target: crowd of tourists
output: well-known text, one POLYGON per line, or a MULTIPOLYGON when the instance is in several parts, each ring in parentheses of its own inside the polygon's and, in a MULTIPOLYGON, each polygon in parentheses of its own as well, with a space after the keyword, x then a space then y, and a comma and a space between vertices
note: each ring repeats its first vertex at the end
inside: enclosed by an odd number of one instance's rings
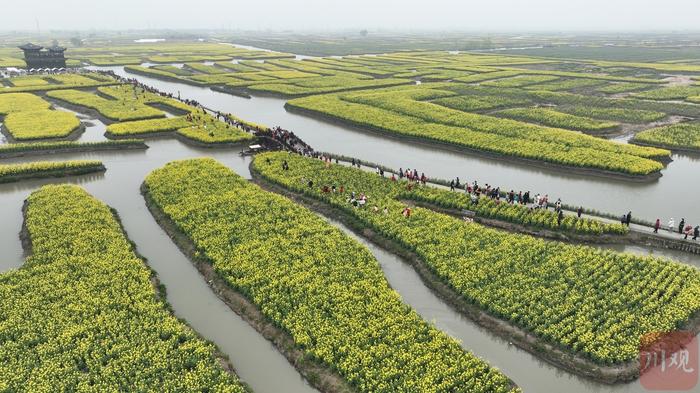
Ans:
POLYGON ((92 71, 116 79, 118 82, 131 85, 146 92, 158 95, 167 98, 177 100, 190 106, 203 109, 205 108, 197 101, 192 99, 181 98, 180 93, 176 95, 172 93, 162 91, 156 88, 141 82, 135 78, 129 78, 121 76, 111 71, 100 70, 98 71, 92 71))
POLYGON ((309 145, 291 131, 282 128, 278 126, 269 130, 271 132, 264 134, 279 143, 284 149, 302 155, 316 158, 320 157, 309 145))
MULTIPOLYGON (((512 190, 505 192, 499 187, 488 184, 480 185, 477 181, 462 183, 458 176, 447 184, 451 191, 462 190, 470 196, 471 204, 478 204, 481 197, 489 198, 499 203, 501 202, 526 206, 532 210, 541 209, 547 210, 551 207, 557 215, 557 220, 560 226, 565 215, 563 203, 560 198, 552 203, 548 194, 536 194, 532 196, 530 191, 518 191, 512 190)), ((391 181, 408 180, 407 189, 411 190, 415 183, 425 185, 428 181, 428 176, 416 169, 405 169, 401 168, 395 173, 391 173, 390 177, 391 181)), ((700 236, 700 225, 692 226, 683 219, 677 226, 672 217, 668 224, 669 232, 680 234, 685 239, 697 240, 700 236)), ((632 221, 632 212, 630 211, 621 216, 620 223, 629 227, 632 221)), ((354 167, 362 168, 362 162, 358 159, 352 158, 348 161, 354 167)), ((578 207, 574 212, 579 219, 584 215, 584 207, 578 207)), ((377 166, 375 172, 382 177, 386 177, 384 168, 377 166)), ((662 227, 661 221, 657 219, 654 228, 654 234, 662 227)), ((406 211, 401 213, 410 216, 410 208, 406 207, 406 211)))
MULTIPOLYGON (((482 186, 476 181, 464 183, 458 177, 450 181, 449 186, 451 191, 463 189, 470 197, 470 201, 474 204, 479 204, 479 199, 483 196, 499 202, 503 199, 507 203, 527 206, 531 209, 543 209, 548 210, 551 206, 557 214, 559 225, 563 219, 564 213, 561 199, 557 199, 552 205, 547 194, 537 194, 532 197, 530 191, 503 191, 498 187, 487 183, 482 186)), ((315 151, 310 146, 292 132, 278 126, 268 130, 261 130, 244 123, 231 115, 216 111, 213 116, 229 125, 234 126, 249 132, 265 133, 284 149, 305 156, 320 159, 330 165, 332 157, 315 151)), ((96 71, 102 74, 112 77, 123 83, 127 83, 151 93, 177 100, 194 107, 204 109, 200 103, 194 100, 180 98, 179 91, 177 97, 171 93, 163 92, 153 87, 140 82, 136 79, 122 77, 111 71, 96 71)), ((700 225, 692 226, 682 218, 677 227, 672 217, 667 224, 668 232, 680 234, 685 239, 697 240, 700 236, 700 225)), ((424 172, 420 172, 416 169, 406 169, 400 168, 397 174, 392 173, 390 178, 394 181, 407 179, 409 189, 416 183, 425 185, 429 179, 424 172)), ((353 191, 347 201, 356 207, 366 206, 367 196, 363 194, 356 196, 353 191)), ((632 215, 631 211, 621 216, 620 223, 629 227, 632 220, 632 215)), ((345 192, 344 187, 322 186, 323 192, 345 192)), ((358 159, 353 158, 349 161, 353 167, 362 168, 362 162, 358 159)), ((652 232, 657 233, 662 227, 661 220, 657 219, 652 232)), ((411 211, 407 205, 401 213, 406 217, 410 217, 411 211)), ((376 173, 381 176, 385 176, 384 168, 376 167, 376 173)), ((579 207, 576 211, 576 215, 580 218, 583 213, 583 208, 579 207)), ((312 187, 313 183, 310 179, 307 184, 312 187)), ((335 162, 339 162, 336 157, 335 162)))
POLYGON ((93 72, 80 68, 53 68, 31 69, 15 68, 9 67, 4 70, 0 69, 0 78, 4 78, 24 76, 35 75, 52 75, 75 74, 83 74, 93 72))
MULTIPOLYGON (((686 240, 690 238, 696 242, 700 236, 700 225, 696 225, 694 226, 687 222, 683 217, 677 225, 676 224, 674 218, 670 218, 667 224, 667 229, 669 233, 677 233, 681 236, 686 240)), ((654 225, 654 233, 658 233, 662 226, 661 220, 657 218, 654 225)))

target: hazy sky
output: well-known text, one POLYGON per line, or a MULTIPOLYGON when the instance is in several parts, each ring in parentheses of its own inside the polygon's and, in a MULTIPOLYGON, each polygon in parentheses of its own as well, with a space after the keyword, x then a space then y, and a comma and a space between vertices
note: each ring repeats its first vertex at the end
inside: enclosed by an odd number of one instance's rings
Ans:
POLYGON ((326 30, 350 28, 384 29, 452 29, 485 31, 552 30, 677 30, 700 29, 700 0, 432 0, 249 0, 245 1, 205 0, 36 0, 32 1, 0 0, 0 30, 36 30, 36 19, 43 31, 51 29, 93 29, 204 28, 326 30))

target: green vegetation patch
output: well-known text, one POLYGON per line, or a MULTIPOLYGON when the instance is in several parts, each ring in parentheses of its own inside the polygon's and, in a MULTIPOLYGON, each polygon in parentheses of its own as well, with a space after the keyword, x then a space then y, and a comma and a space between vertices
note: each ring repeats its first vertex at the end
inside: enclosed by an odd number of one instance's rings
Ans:
MULTIPOLYGON (((544 341, 555 344, 573 354, 603 365, 617 364, 638 359, 640 340, 645 334, 670 331, 680 328, 700 312, 700 271, 695 267, 666 260, 607 251, 585 246, 543 240, 525 235, 496 230, 421 208, 413 208, 409 218, 401 213, 406 205, 400 201, 402 189, 411 194, 406 181, 395 182, 372 173, 339 165, 326 166, 322 161, 282 152, 256 155, 252 169, 269 181, 337 208, 357 221, 362 227, 370 229, 416 253, 427 267, 463 299, 490 314, 529 332, 544 341), (357 208, 348 202, 350 192, 363 193, 369 198, 366 206, 357 208), (324 185, 344 186, 344 192, 326 193, 321 190, 324 185), (284 159, 288 165, 288 170, 281 169, 284 159), (307 187, 310 179, 315 187, 307 187)), ((182 198, 172 214, 188 219, 192 213, 181 212, 187 202, 182 198)), ((249 220, 256 220, 258 216, 249 216, 249 220)), ((237 205, 230 202, 225 206, 237 205)))
POLYGON ((565 112, 574 115, 597 119, 629 123, 648 123, 660 120, 667 116, 665 113, 656 111, 646 110, 611 108, 586 107, 578 106, 562 106, 555 109, 558 111, 565 112))
POLYGON ((194 243, 201 254, 210 260, 216 273, 233 288, 258 306, 264 315, 290 334, 299 350, 336 371, 359 392, 459 391, 482 392, 517 392, 506 376, 462 348, 458 342, 419 317, 388 284, 380 266, 369 250, 315 214, 285 198, 262 190, 211 159, 198 159, 171 163, 149 175, 145 182, 149 197, 194 243))
MULTIPOLYGON (((210 115, 196 111, 186 116, 180 116, 171 118, 153 119, 112 124, 107 127, 106 135, 113 138, 149 136, 149 134, 170 133, 174 132, 188 139, 205 144, 230 143, 236 143, 253 140, 254 136, 239 128, 220 121, 210 115)), ((253 123, 246 123, 235 118, 236 120, 253 128, 253 123)))
POLYGON ((102 150, 126 148, 138 148, 143 149, 147 148, 143 140, 133 139, 126 139, 122 140, 110 141, 86 142, 62 141, 54 142, 19 143, 5 144, 0 144, 0 158, 25 155, 40 154, 69 151, 85 151, 102 150))
POLYGON ((47 110, 51 107, 50 103, 33 94, 27 93, 9 93, 0 95, 0 115, 6 115, 10 113, 24 111, 30 111, 47 110))
POLYGON ((696 96, 700 95, 700 86, 674 86, 672 87, 668 87, 650 90, 633 94, 637 98, 656 100, 682 100, 692 96, 696 96))
POLYGON ((431 101, 431 102, 450 108, 466 112, 470 112, 477 111, 494 109, 504 107, 525 106, 531 104, 531 101, 525 99, 513 98, 505 96, 458 96, 442 98, 431 101))
POLYGON ((522 121, 531 122, 553 127, 594 133, 599 132, 611 131, 619 127, 619 123, 600 121, 585 117, 559 112, 552 109, 537 107, 529 108, 516 108, 499 111, 498 115, 522 121))
POLYGON ((634 83, 613 83, 596 89, 599 93, 614 94, 632 92, 642 90, 650 87, 651 85, 646 84, 634 83))
POLYGON ((56 110, 41 110, 39 111, 23 111, 11 113, 5 117, 4 126, 11 136, 18 141, 24 141, 40 139, 63 138, 70 136, 73 132, 80 128, 81 124, 80 120, 73 113, 56 110))
POLYGON ((95 110, 108 119, 116 121, 124 121, 163 117, 166 115, 161 111, 143 104, 135 99, 107 99, 93 93, 76 90, 59 90, 48 92, 47 95, 52 98, 67 102, 67 103, 88 108, 95 110))
POLYGON ((20 269, 0 275, 0 313, 3 317, 0 352, 0 389, 8 391, 77 391, 83 389, 98 391, 214 391, 244 393, 245 389, 235 376, 228 374, 219 363, 217 350, 174 316, 152 283, 153 274, 136 254, 109 207, 91 196, 79 187, 70 185, 49 185, 29 195, 26 213, 26 225, 33 253, 20 269))
POLYGON ((11 182, 33 178, 58 177, 83 174, 95 172, 104 171, 105 168, 100 161, 90 160, 77 160, 75 161, 59 161, 33 162, 29 163, 0 165, 0 183, 11 182))
POLYGON ((700 151, 700 123, 695 122, 689 123, 682 123, 646 130, 636 134, 632 141, 665 148, 683 150, 700 151))

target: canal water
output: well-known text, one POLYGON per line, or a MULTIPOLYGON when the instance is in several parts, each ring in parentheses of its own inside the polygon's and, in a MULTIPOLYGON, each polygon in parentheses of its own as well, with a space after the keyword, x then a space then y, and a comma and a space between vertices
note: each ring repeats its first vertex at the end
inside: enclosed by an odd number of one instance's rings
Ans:
MULTIPOLYGON (((249 177, 248 167, 249 159, 241 157, 237 151, 200 149, 189 147, 175 140, 148 141, 150 149, 143 151, 112 151, 66 154, 2 160, 3 164, 35 160, 101 159, 108 170, 103 174, 96 174, 60 179, 43 179, 0 185, 0 271, 21 267, 24 257, 19 237, 22 220, 21 210, 24 199, 33 191, 45 184, 69 182, 80 185, 93 195, 117 210, 130 239, 135 242, 138 252, 144 256, 167 289, 167 298, 177 316, 184 319, 200 334, 217 345, 230 359, 236 371, 256 392, 265 393, 285 392, 302 393, 315 392, 272 344, 260 335, 216 296, 193 265, 152 218, 139 191, 140 185, 147 174, 173 160, 206 156, 215 158, 243 176, 249 177)), ((86 130, 86 134, 97 131, 98 127, 86 130)), ((98 138, 94 134, 84 138, 98 138)))
MULTIPOLYGON (((206 156, 215 158, 244 177, 249 177, 248 158, 239 156, 237 151, 194 148, 171 139, 148 140, 151 148, 145 151, 112 151, 41 156, 41 160, 101 159, 108 169, 105 173, 62 179, 36 180, 0 186, 0 251, 0 271, 20 267, 24 258, 18 235, 22 221, 21 208, 24 198, 43 184, 68 182, 80 184, 92 194, 117 210, 131 239, 167 288, 167 296, 177 316, 185 319, 195 330, 216 344, 229 356, 236 371, 257 392, 315 392, 277 350, 216 297, 196 270, 151 217, 139 192, 139 186, 148 173, 172 160, 206 156)), ((696 159, 678 156, 658 182, 642 185, 560 174, 406 143, 288 113, 283 108, 284 100, 272 98, 254 98, 249 100, 183 84, 165 82, 138 76, 140 80, 157 88, 197 100, 211 108, 228 112, 249 120, 291 129, 317 149, 355 156, 367 161, 375 161, 393 167, 416 167, 435 177, 448 178, 453 176, 483 182, 513 185, 527 184, 521 188, 563 197, 566 203, 577 203, 607 211, 632 210, 643 218, 642 207, 664 209, 678 217, 675 208, 686 203, 679 211, 694 207, 690 200, 697 195, 698 184, 693 184, 700 162, 696 159), (674 189, 664 193, 664 186, 684 183, 695 192, 687 202, 674 189), (612 199, 613 191, 619 193, 621 200, 612 199)), ((394 255, 358 237, 375 254, 389 282, 420 315, 460 341, 464 347, 502 370, 527 392, 565 391, 570 392, 637 392, 643 390, 638 383, 608 386, 580 378, 558 369, 480 328, 447 305, 427 288, 413 269, 394 255)), ((622 247, 617 250, 665 256, 698 266, 700 262, 697 257, 663 250, 648 250, 636 247, 622 247)), ((104 129, 99 120, 85 119, 92 124, 79 140, 99 140, 104 129)), ((5 163, 32 161, 28 158, 1 160, 5 163)), ((111 67, 114 71, 126 76, 122 67, 111 67)))
MULTIPOLYGON (((22 223, 21 205, 30 193, 45 184, 70 182, 80 185, 93 195, 117 210, 129 237, 156 272, 167 289, 167 297, 177 316, 183 318, 199 333, 216 344, 229 356, 234 367, 244 381, 250 384, 257 393, 292 392, 315 392, 276 349, 214 295, 199 273, 152 218, 139 191, 139 186, 147 174, 173 160, 206 156, 215 158, 242 176, 249 178, 249 158, 239 156, 238 151, 192 148, 174 140, 161 139, 148 141, 150 148, 145 151, 112 151, 64 154, 41 157, 48 160, 101 159, 108 169, 105 173, 58 179, 43 179, 0 185, 0 248, 3 252, 0 261, 0 272, 22 266, 24 256, 18 234, 22 223)), ((396 256, 359 237, 339 223, 329 220, 369 248, 378 260, 391 286, 426 320, 460 341, 463 347, 502 370, 527 392, 553 391, 565 386, 567 392, 635 392, 640 390, 639 383, 609 386, 595 383, 560 370, 484 330, 454 310, 426 287, 412 267, 396 256)), ((617 250, 665 257, 700 266, 700 260, 692 255, 665 250, 651 250, 627 246, 609 246, 617 250)), ((30 158, 1 160, 5 163, 27 162, 30 158)))
MULTIPOLYGON (((399 257, 358 236, 340 222, 327 218, 327 220, 369 248, 379 262, 390 284, 401 296, 424 320, 432 322, 436 327, 458 340, 464 348, 498 368, 513 380, 526 392, 552 392, 581 393, 587 392, 608 393, 628 393, 645 391, 638 381, 626 384, 607 385, 594 382, 563 371, 500 338, 496 337, 487 330, 480 327, 448 305, 428 288, 411 265, 405 262, 399 257)), ((665 250, 647 250, 639 248, 632 250, 623 250, 619 248, 617 250, 669 258, 678 257, 683 261, 688 261, 700 267, 700 261, 682 253, 665 250)))
POLYGON ((207 107, 230 113, 247 120, 271 126, 278 125, 295 133, 317 150, 352 156, 366 161, 375 162, 394 168, 416 168, 430 177, 446 179, 459 177, 463 182, 477 180, 481 184, 492 184, 508 190, 513 189, 550 195, 550 201, 560 197, 565 204, 580 205, 602 211, 621 215, 630 211, 637 217, 652 221, 660 217, 663 223, 673 217, 677 223, 682 218, 693 225, 700 224, 700 209, 697 204, 700 193, 700 156, 673 154, 673 160, 663 172, 663 176, 658 180, 642 183, 567 173, 565 170, 534 167, 525 164, 455 152, 377 135, 368 131, 317 120, 304 115, 287 112, 284 108, 286 100, 267 96, 248 99, 213 91, 208 88, 193 86, 130 74, 124 71, 124 67, 99 67, 99 69, 109 69, 122 76, 135 78, 161 90, 197 100, 207 107))

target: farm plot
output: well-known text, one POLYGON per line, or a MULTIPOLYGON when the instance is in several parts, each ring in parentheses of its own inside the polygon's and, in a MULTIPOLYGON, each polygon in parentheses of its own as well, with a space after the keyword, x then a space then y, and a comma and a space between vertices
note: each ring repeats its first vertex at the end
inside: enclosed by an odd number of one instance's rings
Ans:
POLYGON ((421 319, 389 286, 378 263, 367 249, 319 217, 289 200, 258 188, 211 159, 172 162, 149 175, 144 184, 147 197, 195 244, 200 254, 210 260, 217 274, 259 308, 266 317, 273 321, 292 337, 296 346, 309 357, 333 369, 359 392, 501 392, 518 391, 503 374, 461 348, 456 341, 421 319))
POLYGON ((108 150, 119 149, 144 149, 148 148, 142 140, 134 139, 123 139, 125 140, 113 141, 85 142, 64 141, 52 142, 18 143, 6 144, 0 144, 0 158, 4 158, 22 156, 48 154, 53 154, 59 152, 71 152, 108 150))
MULTIPOLYGON (((188 115, 169 118, 161 118, 117 123, 109 125, 106 131, 106 135, 111 138, 125 138, 144 137, 171 133, 175 133, 193 141, 205 144, 231 144, 254 140, 253 136, 241 129, 219 121, 210 115, 199 111, 194 111, 188 115)), ((239 122, 255 129, 262 126, 253 125, 239 120, 239 122)))
POLYGON ((60 90, 48 92, 47 96, 69 104, 84 107, 95 110, 104 117, 112 121, 123 121, 165 117, 163 112, 147 105, 134 99, 108 99, 93 93, 76 90, 60 90))
POLYGON ((579 106, 558 106, 556 110, 574 115, 597 119, 619 122, 630 123, 651 123, 663 119, 667 114, 658 111, 612 108, 585 107, 579 106))
POLYGON ((4 316, 0 337, 0 389, 11 391, 71 391, 85 389, 99 391, 217 391, 242 393, 247 391, 234 375, 228 374, 221 365, 222 358, 214 346, 199 338, 197 334, 171 314, 162 296, 154 285, 156 279, 135 252, 110 208, 74 185, 43 186, 28 198, 25 216, 28 239, 31 243, 31 254, 22 268, 0 275, 0 294, 4 300, 0 306, 0 314, 4 316))
POLYGON ((429 102, 419 101, 412 97, 415 91, 437 94, 433 98, 450 97, 454 92, 448 91, 450 85, 440 85, 434 90, 427 83, 418 88, 414 87, 403 90, 384 92, 367 92, 312 96, 288 101, 288 107, 297 108, 384 132, 455 145, 459 147, 513 157, 583 168, 635 175, 648 175, 661 170, 664 166, 656 160, 668 158, 669 151, 639 149, 633 146, 607 141, 565 130, 528 124, 516 121, 455 110, 429 102))
POLYGON ((675 86, 673 87, 668 87, 650 90, 634 94, 634 97, 643 99, 656 100, 684 100, 691 97, 700 95, 700 86, 675 86))
POLYGON ((632 139, 632 143, 637 143, 646 145, 662 147, 673 150, 700 152, 700 123, 696 122, 690 123, 683 123, 646 130, 639 133, 632 139))
POLYGON ((189 113, 193 108, 179 101, 148 92, 130 85, 118 85, 120 86, 98 88, 98 94, 76 90, 48 91, 47 96, 72 104, 95 110, 110 121, 126 121, 165 117, 165 113, 153 106, 162 107, 174 111, 189 113))
POLYGON ((326 166, 322 161, 284 153, 268 153, 255 157, 252 169, 268 181, 321 201, 347 214, 362 225, 418 254, 423 262, 443 281, 468 302, 563 349, 574 356, 584 358, 602 366, 632 362, 639 357, 639 339, 647 333, 682 329, 700 309, 700 271, 693 267, 665 260, 604 251, 588 247, 541 240, 529 236, 498 231, 421 208, 414 208, 409 217, 401 213, 406 205, 401 201, 391 180, 357 169, 336 165, 326 166), (347 201, 351 193, 367 195, 368 201, 365 206, 357 208, 347 201), (343 185, 344 192, 323 193, 322 185, 343 185), (285 159, 289 170, 281 169, 285 159), (307 186, 310 179, 315 187, 307 186))
POLYGON ((90 160, 77 160, 75 161, 48 161, 44 162, 38 161, 28 163, 0 165, 0 183, 6 183, 35 178, 61 177, 105 171, 105 167, 100 161, 90 160))
POLYGON ((50 110, 51 104, 38 96, 28 93, 9 93, 0 95, 0 117, 4 117, 3 129, 16 141, 27 141, 41 139, 47 139, 66 138, 81 127, 81 122, 73 113, 56 110, 50 110))
POLYGON ((619 123, 600 121, 585 117, 564 113, 552 109, 537 107, 539 108, 532 107, 528 108, 517 108, 509 109, 497 112, 497 115, 512 119, 535 123, 547 126, 571 130, 577 130, 593 134, 613 131, 619 127, 619 123))
POLYGON ((94 73, 86 73, 84 74, 61 74, 37 76, 24 76, 7 78, 0 80, 0 93, 11 93, 53 90, 105 86, 118 83, 111 78, 94 73), (5 87, 1 87, 4 83, 5 87))
POLYGON ((116 65, 139 64, 145 61, 160 63, 175 63, 210 61, 218 61, 234 59, 260 59, 294 57, 291 55, 282 53, 243 49, 232 46, 212 43, 173 41, 167 41, 158 43, 141 43, 119 44, 104 46, 85 46, 71 49, 68 54, 69 58, 98 65, 116 65))

